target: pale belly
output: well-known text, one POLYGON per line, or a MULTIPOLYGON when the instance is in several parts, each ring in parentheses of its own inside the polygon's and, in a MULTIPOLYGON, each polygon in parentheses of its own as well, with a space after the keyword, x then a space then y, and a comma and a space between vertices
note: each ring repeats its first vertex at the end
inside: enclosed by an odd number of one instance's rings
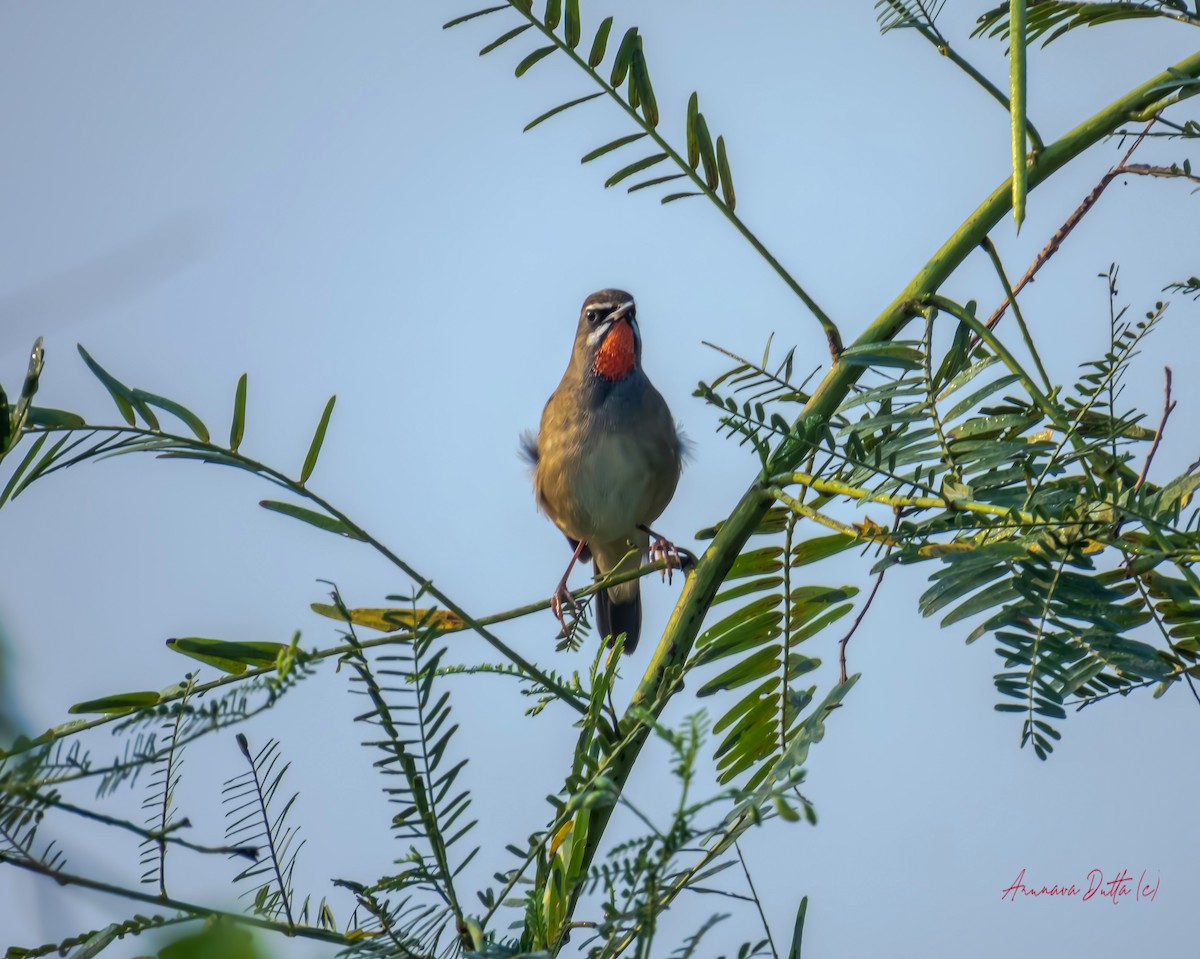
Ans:
POLYGON ((597 543, 609 543, 634 537, 638 526, 653 523, 665 508, 674 492, 679 469, 675 451, 658 444, 648 444, 626 432, 612 432, 596 438, 583 450, 545 450, 539 466, 539 489, 545 510, 562 531, 573 539, 597 543))

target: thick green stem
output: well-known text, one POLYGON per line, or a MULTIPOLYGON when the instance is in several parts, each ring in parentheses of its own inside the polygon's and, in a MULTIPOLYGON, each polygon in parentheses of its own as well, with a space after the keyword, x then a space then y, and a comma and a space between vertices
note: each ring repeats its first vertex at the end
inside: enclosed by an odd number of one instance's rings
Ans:
MULTIPOLYGON (((656 719, 679 688, 683 668, 713 598, 743 547, 773 502, 757 480, 744 494, 689 577, 622 723, 638 723, 638 710, 647 710, 656 719)), ((855 346, 893 340, 916 313, 922 299, 937 290, 1012 208, 1012 177, 1007 178, 978 206, 882 313, 856 339, 855 346)), ((1190 81, 1200 78, 1200 56, 1198 52, 1124 95, 1048 146, 1028 168, 1028 189, 1033 189, 1076 157, 1115 131, 1119 125, 1190 81)), ((793 426, 796 435, 806 435, 806 426, 827 422, 865 369, 837 361, 819 384, 793 426)), ((650 730, 643 723, 637 736, 608 760, 605 771, 618 788, 623 787, 650 730)), ((586 875, 605 832, 613 807, 594 808, 579 877, 586 875)), ((771 466, 774 473, 795 470, 810 448, 794 443, 791 450, 771 466)))

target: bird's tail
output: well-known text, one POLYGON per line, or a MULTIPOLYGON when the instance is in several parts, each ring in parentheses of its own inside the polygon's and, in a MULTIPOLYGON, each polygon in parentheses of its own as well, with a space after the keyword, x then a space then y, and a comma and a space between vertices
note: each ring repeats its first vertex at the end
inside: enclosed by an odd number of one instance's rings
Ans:
POLYGON ((596 622, 601 635, 608 638, 610 646, 614 645, 615 638, 622 633, 626 634, 623 650, 626 654, 634 652, 639 640, 642 614, 639 582, 635 580, 596 594, 594 606, 596 622))
MULTIPOLYGON (((609 638, 610 644, 621 633, 625 634, 624 653, 632 653, 637 645, 640 634, 642 612, 639 580, 635 579, 614 586, 595 595, 594 603, 596 624, 602 636, 609 638)), ((639 532, 635 537, 610 543, 590 543, 596 576, 614 572, 632 570, 640 564, 649 545, 648 536, 639 532)))

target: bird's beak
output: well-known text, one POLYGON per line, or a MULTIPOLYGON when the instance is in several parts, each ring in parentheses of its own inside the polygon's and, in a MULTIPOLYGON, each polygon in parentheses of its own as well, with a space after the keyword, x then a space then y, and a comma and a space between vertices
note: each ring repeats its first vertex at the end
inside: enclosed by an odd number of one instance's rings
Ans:
POLYGON ((628 302, 623 305, 608 315, 607 320, 610 323, 615 323, 625 317, 627 313, 634 309, 634 303, 628 302))

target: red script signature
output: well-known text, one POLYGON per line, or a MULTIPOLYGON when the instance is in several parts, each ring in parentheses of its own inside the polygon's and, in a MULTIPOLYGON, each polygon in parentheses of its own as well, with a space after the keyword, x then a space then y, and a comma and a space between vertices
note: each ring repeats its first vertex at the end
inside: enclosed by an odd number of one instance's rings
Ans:
POLYGON ((1101 869, 1093 869, 1089 871, 1082 886, 1073 883, 1042 885, 1026 881, 1026 871, 1024 867, 1010 886, 1002 890, 1001 900, 1014 902, 1028 898, 1077 898, 1083 901, 1107 901, 1116 906, 1121 900, 1131 897, 1134 902, 1155 901, 1162 878, 1156 875, 1152 881, 1148 880, 1148 870, 1142 870, 1136 883, 1128 869, 1122 869, 1113 879, 1107 879, 1101 869))

